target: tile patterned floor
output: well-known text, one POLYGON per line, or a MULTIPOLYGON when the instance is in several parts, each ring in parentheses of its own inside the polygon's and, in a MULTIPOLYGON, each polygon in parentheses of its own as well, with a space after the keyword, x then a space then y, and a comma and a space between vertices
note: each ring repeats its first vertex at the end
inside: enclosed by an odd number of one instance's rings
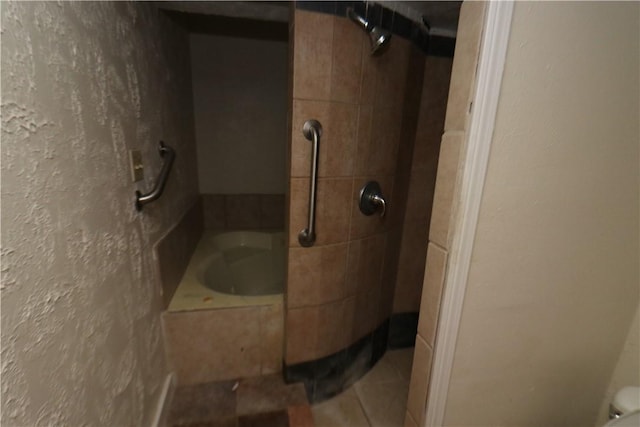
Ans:
POLYGON ((280 374, 238 380, 236 387, 236 381, 224 381, 180 387, 176 390, 169 416, 169 425, 175 427, 403 427, 414 348, 388 351, 375 367, 351 387, 333 398, 310 407, 302 384, 285 384, 280 374))
POLYGON ((270 375, 261 377, 242 379, 237 381, 222 381, 196 385, 179 387, 174 396, 169 416, 169 425, 173 427, 313 427, 312 417, 303 384, 285 384, 280 375, 270 375))
POLYGON ((406 349, 388 351, 373 369, 351 387, 337 396, 324 402, 313 405, 311 409, 315 427, 403 427, 413 356, 413 348, 406 349))

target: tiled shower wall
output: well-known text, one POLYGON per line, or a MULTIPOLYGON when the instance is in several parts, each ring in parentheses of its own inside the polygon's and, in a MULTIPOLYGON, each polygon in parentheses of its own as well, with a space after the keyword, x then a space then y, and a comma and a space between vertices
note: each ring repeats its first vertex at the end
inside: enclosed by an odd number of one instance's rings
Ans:
POLYGON ((451 74, 452 58, 448 57, 427 56, 425 60, 423 85, 421 95, 419 115, 412 158, 411 171, 405 215, 403 223, 403 232, 393 306, 393 313, 414 313, 419 311, 425 265, 428 238, 441 139, 444 129, 445 115, 451 74))
POLYGON ((394 37, 387 52, 374 58, 369 53, 369 42, 362 30, 345 18, 299 10, 295 10, 292 31, 292 129, 290 155, 289 244, 285 364, 289 365, 316 359, 335 353, 371 332, 390 316, 394 289, 417 117, 424 62, 424 56, 405 39, 394 37), (320 151, 316 220, 317 238, 314 247, 302 248, 297 239, 299 231, 307 226, 309 177, 311 145, 302 135, 302 126, 307 119, 317 119, 323 126, 320 151), (359 212, 357 198, 361 187, 369 180, 378 180, 388 203, 387 217, 365 216, 359 212))

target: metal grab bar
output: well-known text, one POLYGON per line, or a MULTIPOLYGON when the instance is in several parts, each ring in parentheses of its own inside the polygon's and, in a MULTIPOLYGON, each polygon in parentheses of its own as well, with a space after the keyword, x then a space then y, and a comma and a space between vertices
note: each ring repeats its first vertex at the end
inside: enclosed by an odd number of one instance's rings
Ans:
POLYGON ((142 211, 143 206, 156 200, 162 195, 167 179, 176 155, 174 150, 163 142, 160 141, 158 149, 160 156, 164 159, 164 163, 160 172, 154 188, 149 192, 143 195, 140 191, 136 191, 136 199, 135 206, 137 211, 142 211))
POLYGON ((304 247, 312 247, 316 239, 315 228, 315 211, 317 187, 318 163, 318 158, 320 137, 322 133, 322 125, 316 120, 311 119, 305 122, 303 126, 303 133, 306 138, 312 142, 311 172, 310 179, 309 202, 308 227, 304 229, 299 233, 298 238, 300 245, 304 247))

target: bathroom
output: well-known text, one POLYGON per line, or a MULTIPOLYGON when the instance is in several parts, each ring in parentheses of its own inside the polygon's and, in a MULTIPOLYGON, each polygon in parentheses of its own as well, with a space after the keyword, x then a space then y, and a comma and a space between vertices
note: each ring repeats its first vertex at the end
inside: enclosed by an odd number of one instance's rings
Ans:
MULTIPOLYGON (((287 72, 281 133, 282 148, 254 154, 280 162, 279 172, 259 183, 219 179, 257 164, 214 164, 223 155, 243 154, 245 140, 237 142, 226 153, 202 153, 196 143, 199 137, 189 26, 201 25, 160 11, 156 4, 127 2, 2 2, 2 425, 163 425, 170 403, 188 374, 195 381, 228 381, 232 390, 238 377, 285 376, 289 387, 302 383, 311 407, 348 394, 342 388, 386 365, 385 356, 416 340, 402 424, 411 425, 553 425, 554 416, 571 425, 602 425, 615 388, 637 384, 638 248, 637 131, 623 124, 637 122, 637 67, 638 41, 637 4, 472 2, 454 3, 460 11, 455 44, 443 42, 436 51, 437 17, 422 21, 430 3, 382 2, 355 11, 383 27, 409 17, 411 32, 396 28, 387 50, 371 57, 367 33, 346 16, 345 4, 303 2, 294 4, 262 3, 259 15, 279 25, 244 30, 287 48, 280 67, 287 72), (204 230, 274 230, 283 227, 287 252, 285 292, 273 301, 215 309, 166 311, 204 230), (486 176, 467 181, 478 157, 472 149, 484 108, 485 79, 504 70, 502 89, 486 176), (300 245, 297 233, 308 227, 311 145, 301 131, 308 118, 321 123, 315 245, 300 245), (209 356, 181 369, 172 343, 172 325, 183 321, 185 328, 195 333, 178 348, 210 351, 209 356), (474 211, 468 209, 467 183, 485 183, 475 243, 462 244, 474 211), (369 181, 378 181, 387 208, 366 216, 357 208, 360 189, 369 181), (177 153, 161 197, 137 211, 135 197, 153 189, 169 157, 160 140, 177 153), (468 286, 457 330, 452 300, 460 282, 468 286), (416 42, 430 29, 428 56, 416 42), (510 42, 501 55, 491 50, 501 38, 510 42), (469 256, 468 278, 459 273, 465 253, 469 256), (140 182, 131 177, 141 163, 145 175, 140 182), (602 173, 596 181, 587 165, 597 165, 602 173), (584 397, 563 405, 574 392, 584 397), (601 80, 603 70, 617 78, 601 80), (590 91, 605 84, 609 90, 590 91)), ((200 2, 192 13, 255 20, 256 4, 200 2)), ((233 24, 226 37, 248 38, 233 24)), ((216 305, 216 297, 198 297, 205 308, 216 305)), ((252 126, 240 122, 235 131, 242 133, 252 126)))
MULTIPOLYGON (((404 421, 414 341, 416 336, 425 257, 440 138, 442 133, 460 3, 444 3, 432 8, 429 25, 446 23, 450 28, 430 28, 378 3, 297 3, 292 20, 289 6, 254 5, 248 16, 277 16, 280 21, 263 21, 219 15, 240 12, 232 7, 215 6, 217 14, 204 14, 207 5, 185 3, 162 5, 173 19, 189 31, 200 202, 156 245, 167 311, 162 315, 167 350, 179 387, 278 374, 290 384, 304 384, 310 404, 319 404, 345 391, 375 365, 389 370, 388 361, 378 362, 390 347, 404 363, 395 379, 399 397, 393 410, 395 420, 381 419, 372 425, 400 424, 404 421), (270 240, 275 256, 251 253, 216 272, 208 263, 222 264, 227 255, 212 256, 209 242, 241 235, 243 248, 251 247, 250 234, 270 240), (357 19, 348 19, 348 9, 391 30, 383 49, 376 51, 357 19), (258 287, 270 281, 281 285, 264 294, 228 296, 232 291, 210 288, 233 282, 238 289, 249 271, 258 287), (369 181, 379 182, 379 195, 386 200, 386 212, 374 208, 365 214, 358 209, 360 189, 369 181), (316 190, 310 190, 312 137, 303 135, 305 123, 313 118, 320 129, 316 190), (205 231, 178 285, 175 248, 185 241, 196 242, 202 227, 205 231), (309 211, 314 211, 315 241, 310 244, 299 236, 300 230, 310 227, 309 211), (260 265, 276 272, 276 279, 250 260, 264 255, 271 260, 260 265), (315 209, 309 209, 310 192, 316 193, 315 209)), ((247 383, 241 379, 236 393, 240 402, 247 383)), ((368 418, 383 416, 370 404, 368 418)), ((181 422, 197 421, 182 413, 181 422)), ((240 416, 250 410, 244 404, 240 416)))

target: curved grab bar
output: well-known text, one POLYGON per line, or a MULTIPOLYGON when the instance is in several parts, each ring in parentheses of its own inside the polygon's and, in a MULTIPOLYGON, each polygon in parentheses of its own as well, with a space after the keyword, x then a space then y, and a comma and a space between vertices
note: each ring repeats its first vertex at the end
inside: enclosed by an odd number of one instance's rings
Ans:
POLYGON ((143 206, 156 200, 162 195, 167 179, 176 155, 174 150, 162 141, 160 141, 158 149, 160 156, 164 159, 164 163, 154 187, 151 191, 145 194, 140 193, 140 191, 136 191, 136 200, 135 205, 137 211, 142 211, 143 206))
POLYGON ((315 230, 315 212, 317 185, 318 165, 318 158, 320 137, 322 133, 322 125, 316 120, 311 119, 305 122, 303 126, 303 133, 306 138, 312 142, 311 173, 310 178, 308 226, 299 233, 298 238, 300 245, 304 247, 312 247, 316 239, 315 230))

